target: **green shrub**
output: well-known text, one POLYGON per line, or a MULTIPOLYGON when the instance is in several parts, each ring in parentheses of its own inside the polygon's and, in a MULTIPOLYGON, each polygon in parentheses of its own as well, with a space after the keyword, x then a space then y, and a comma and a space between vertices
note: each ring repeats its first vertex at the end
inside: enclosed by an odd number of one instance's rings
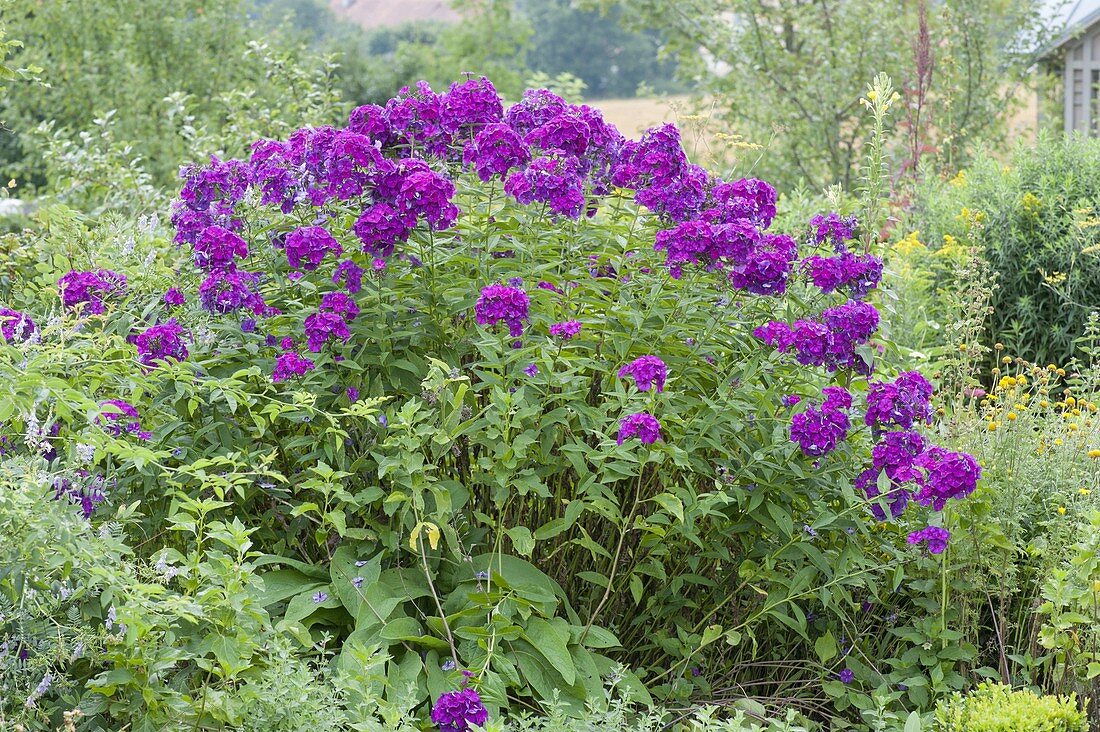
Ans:
MULTIPOLYGON (((996 273, 998 286, 992 290, 992 312, 986 324, 986 345, 999 338, 1009 350, 1037 362, 1064 364, 1074 353, 1074 342, 1082 333, 1089 312, 1100 307, 1100 224, 1100 141, 1080 138, 1061 139, 1043 136, 1035 146, 1020 145, 1006 165, 987 156, 950 180, 932 179, 918 187, 904 231, 918 230, 921 238, 933 251, 975 245, 996 273)), ((937 272, 939 285, 951 286, 952 271, 937 272)), ((940 323, 950 320, 941 312, 940 323)))
POLYGON ((958 694, 938 706, 936 717, 939 732, 1088 732, 1086 714, 1079 707, 1075 696, 1064 697, 1040 696, 1029 690, 1014 691, 1006 685, 983 683, 968 695, 958 694))

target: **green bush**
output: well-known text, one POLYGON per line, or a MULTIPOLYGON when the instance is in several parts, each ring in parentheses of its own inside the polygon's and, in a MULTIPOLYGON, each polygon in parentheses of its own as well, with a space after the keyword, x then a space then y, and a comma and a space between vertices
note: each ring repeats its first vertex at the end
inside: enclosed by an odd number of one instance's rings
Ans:
MULTIPOLYGON (((1081 336, 1089 312, 1100 307, 1100 219, 1100 141, 1081 138, 1060 139, 1043 136, 1035 146, 1017 146, 1007 165, 988 157, 949 180, 930 179, 917 188, 904 231, 918 230, 922 241, 935 251, 975 245, 997 275, 997 287, 991 290, 991 313, 986 323, 986 346, 1000 339, 1010 351, 1038 362, 1064 364, 1074 353, 1074 340, 1081 336)), ((941 270, 939 284, 950 286, 954 272, 941 270)))
POLYGON ((1075 696, 1063 697, 1041 696, 1029 690, 1014 691, 1006 685, 983 683, 968 695, 958 694, 938 706, 936 717, 938 732, 1088 732, 1087 716, 1079 707, 1075 696))

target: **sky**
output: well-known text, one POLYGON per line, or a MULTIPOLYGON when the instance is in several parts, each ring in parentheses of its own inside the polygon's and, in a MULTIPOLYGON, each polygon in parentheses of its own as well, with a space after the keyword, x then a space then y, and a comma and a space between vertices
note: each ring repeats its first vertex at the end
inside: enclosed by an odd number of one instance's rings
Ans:
POLYGON ((1045 4, 1052 9, 1056 9, 1061 8, 1061 14, 1066 20, 1067 26, 1072 23, 1081 20, 1092 12, 1100 8, 1100 0, 1069 0, 1068 4, 1061 0, 1044 0, 1045 4))

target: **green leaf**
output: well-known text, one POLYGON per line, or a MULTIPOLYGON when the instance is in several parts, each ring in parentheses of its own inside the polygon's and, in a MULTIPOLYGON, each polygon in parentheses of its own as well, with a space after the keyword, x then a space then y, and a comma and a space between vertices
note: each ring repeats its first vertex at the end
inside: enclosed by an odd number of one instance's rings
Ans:
POLYGON ((825 664, 837 656, 838 650, 837 643, 830 630, 816 640, 814 646, 816 655, 822 664, 825 664))
POLYGON ((511 540, 514 548, 518 554, 526 557, 530 557, 533 551, 535 544, 535 540, 530 530, 523 526, 518 526, 507 529, 505 532, 511 540))
POLYGON ((919 712, 913 710, 908 717, 905 724, 904 731, 902 732, 921 732, 922 728, 921 718, 919 712))
POLYGON ((549 621, 541 618, 532 618, 527 625, 524 636, 561 676, 567 686, 573 686, 576 680, 576 671, 568 647, 570 633, 567 621, 561 618, 554 618, 549 621))

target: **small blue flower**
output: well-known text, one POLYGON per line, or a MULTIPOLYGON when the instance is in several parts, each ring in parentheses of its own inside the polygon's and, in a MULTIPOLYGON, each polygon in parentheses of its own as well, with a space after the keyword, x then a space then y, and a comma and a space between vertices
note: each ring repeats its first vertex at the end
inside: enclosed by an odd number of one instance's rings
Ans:
POLYGON ((319 604, 324 602, 328 600, 328 594, 322 591, 318 591, 313 595, 312 599, 314 603, 319 604))
POLYGON ((364 582, 364 578, 357 576, 352 580, 352 584, 356 589, 360 589, 364 582))

